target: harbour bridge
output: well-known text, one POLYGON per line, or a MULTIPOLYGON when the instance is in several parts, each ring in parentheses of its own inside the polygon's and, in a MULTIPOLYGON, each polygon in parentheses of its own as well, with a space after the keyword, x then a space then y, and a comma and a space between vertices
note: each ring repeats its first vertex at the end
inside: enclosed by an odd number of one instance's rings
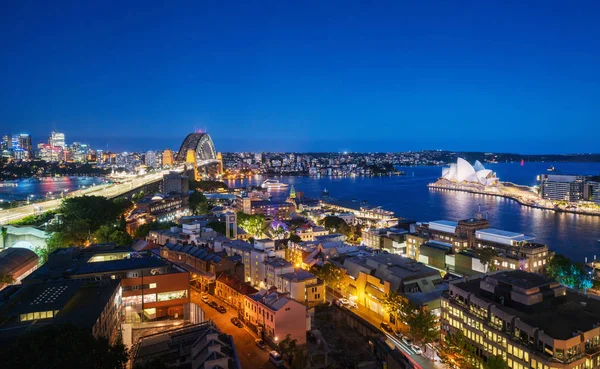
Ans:
POLYGON ((195 179, 199 179, 203 177, 214 178, 219 177, 222 173, 222 159, 220 154, 216 152, 213 141, 207 133, 202 133, 198 132, 187 135, 180 147, 176 157, 177 162, 184 163, 193 167, 195 179))

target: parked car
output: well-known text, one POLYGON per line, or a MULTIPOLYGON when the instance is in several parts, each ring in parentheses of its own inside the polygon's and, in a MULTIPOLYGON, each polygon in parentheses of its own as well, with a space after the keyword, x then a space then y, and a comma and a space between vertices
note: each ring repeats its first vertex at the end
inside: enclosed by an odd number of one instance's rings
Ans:
POLYGON ((276 351, 271 351, 269 354, 269 361, 271 361, 275 366, 280 367, 284 366, 284 362, 282 356, 276 351))
POLYGON ((234 317, 230 319, 231 323, 235 325, 239 322, 239 319, 236 317, 234 317))
POLYGON ((243 328, 243 324, 239 319, 237 323, 238 324, 234 324, 239 328, 243 328))
POLYGON ((386 322, 382 322, 381 324, 380 322, 380 328, 384 330, 385 332, 392 333, 393 331, 392 327, 387 323, 386 322))
POLYGON ((340 306, 344 306, 349 304, 349 300, 345 299, 346 298, 341 298, 337 300, 340 305, 340 306))
POLYGON ((216 306, 216 310, 220 313, 222 314, 226 313, 226 308, 224 306, 220 305, 217 308, 216 306))
POLYGON ((411 347, 415 352, 418 355, 422 355, 422 351, 420 347, 416 345, 412 344, 411 347))
POLYGON ((350 308, 354 308, 357 309, 358 307, 357 303, 353 301, 349 300, 348 301, 348 305, 350 308))
POLYGON ((402 340, 405 344, 409 345, 412 345, 412 341, 406 336, 402 336, 402 340))
POLYGON ((218 308, 218 304, 214 301, 210 301, 209 303, 208 301, 208 305, 213 308, 217 309, 218 308))
POLYGON ((264 350, 266 348, 266 344, 263 340, 259 339, 256 339, 255 342, 256 346, 261 349, 264 350))
POLYGON ((208 303, 209 301, 209 299, 207 295, 205 294, 204 293, 201 297, 201 301, 205 302, 203 303, 208 303))
POLYGON ((402 333, 399 331, 395 330, 393 333, 397 338, 402 339, 403 337, 402 333))

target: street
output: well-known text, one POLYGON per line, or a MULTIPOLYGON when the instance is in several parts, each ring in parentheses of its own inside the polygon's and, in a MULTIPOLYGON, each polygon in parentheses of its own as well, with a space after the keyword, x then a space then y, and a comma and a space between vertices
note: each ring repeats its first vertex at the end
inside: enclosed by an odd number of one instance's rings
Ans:
POLYGON ((246 326, 239 328, 233 325, 230 320, 234 317, 237 317, 237 311, 229 307, 224 302, 212 295, 208 295, 210 301, 214 301, 227 308, 227 312, 223 314, 201 301, 201 294, 195 290, 191 290, 191 300, 204 310, 206 319, 212 320, 222 332, 233 336, 235 346, 237 351, 241 366, 244 369, 262 368, 275 369, 275 365, 269 361, 268 349, 262 350, 256 346, 255 341, 256 338, 246 326))

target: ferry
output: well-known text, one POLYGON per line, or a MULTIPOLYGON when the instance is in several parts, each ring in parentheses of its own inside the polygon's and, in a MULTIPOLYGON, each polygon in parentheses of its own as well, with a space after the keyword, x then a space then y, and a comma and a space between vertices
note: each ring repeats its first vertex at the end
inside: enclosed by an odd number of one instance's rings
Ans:
POLYGON ((550 166, 547 170, 548 172, 552 172, 556 171, 555 167, 554 166, 550 166))
POLYGON ((276 180, 267 179, 261 184, 261 188, 273 189, 277 189, 284 188, 288 187, 289 185, 285 183, 282 183, 276 180))

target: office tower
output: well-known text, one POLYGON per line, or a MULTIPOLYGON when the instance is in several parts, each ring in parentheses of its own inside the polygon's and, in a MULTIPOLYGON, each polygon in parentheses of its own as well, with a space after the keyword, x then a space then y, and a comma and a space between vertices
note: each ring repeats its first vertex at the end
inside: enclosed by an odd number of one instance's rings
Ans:
POLYGON ((156 152, 152 151, 147 151, 145 155, 145 165, 148 167, 155 168, 156 166, 156 152))
POLYGON ((584 184, 587 177, 585 176, 554 174, 544 174, 538 177, 540 182, 540 194, 543 199, 559 201, 565 201, 576 202, 583 199, 584 184))
POLYGON ((0 149, 3 150, 11 150, 12 148, 12 136, 9 134, 5 135, 2 138, 0 149))
POLYGON ((55 132, 53 131, 49 139, 49 144, 53 147, 59 147, 63 149, 63 151, 66 147, 65 141, 65 137, 64 133, 55 132))

